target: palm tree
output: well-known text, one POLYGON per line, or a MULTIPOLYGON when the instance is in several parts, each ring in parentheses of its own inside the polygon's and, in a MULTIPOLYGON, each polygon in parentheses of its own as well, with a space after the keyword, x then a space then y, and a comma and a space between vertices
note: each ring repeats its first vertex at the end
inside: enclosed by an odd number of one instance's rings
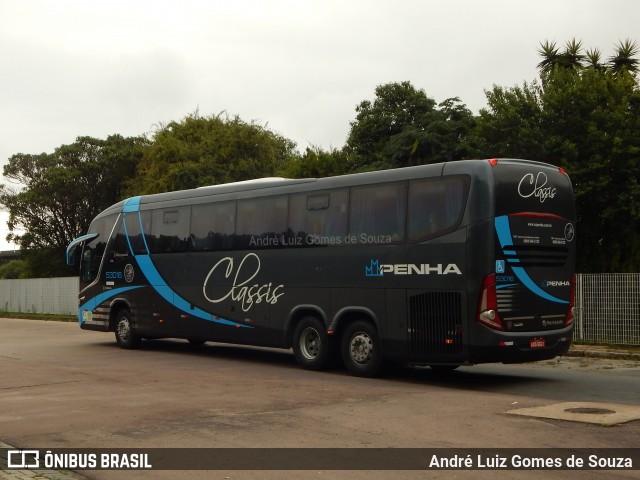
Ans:
POLYGON ((582 41, 578 41, 574 38, 566 43, 564 51, 560 52, 555 41, 552 42, 546 41, 540 45, 538 52, 543 59, 537 66, 542 75, 550 74, 555 68, 560 68, 576 70, 583 68, 583 62, 586 58, 582 51, 582 41))
POLYGON ((615 75, 621 74, 624 71, 634 74, 638 72, 638 59, 633 57, 638 54, 639 49, 637 43, 628 39, 623 42, 621 40, 618 45, 615 55, 609 58, 609 67, 615 75))
POLYGON ((601 52, 598 48, 596 48, 586 51, 585 59, 586 66, 594 69, 598 71, 603 71, 607 66, 600 62, 602 57, 601 52))
POLYGON ((582 68, 585 55, 581 53, 582 49, 582 41, 577 41, 575 38, 565 44, 565 49, 560 56, 560 66, 569 69, 578 70, 582 68))
POLYGON ((551 42, 545 39, 545 42, 540 45, 538 52, 543 59, 537 66, 541 73, 542 74, 548 74, 553 71, 554 67, 558 66, 560 59, 560 54, 555 41, 551 42))

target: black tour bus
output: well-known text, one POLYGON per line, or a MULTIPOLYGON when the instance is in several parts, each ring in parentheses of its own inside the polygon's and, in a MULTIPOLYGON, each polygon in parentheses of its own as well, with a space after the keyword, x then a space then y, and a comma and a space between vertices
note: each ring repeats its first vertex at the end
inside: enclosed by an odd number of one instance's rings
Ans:
POLYGON ((575 213, 571 180, 561 168, 538 162, 510 159, 468 160, 317 179, 270 178, 129 198, 106 209, 93 220, 87 234, 75 239, 67 248, 67 262, 72 263, 76 247, 81 247, 78 321, 82 329, 113 331, 120 347, 135 348, 143 338, 181 338, 197 344, 210 341, 291 349, 303 368, 321 370, 340 358, 352 375, 373 376, 384 361, 446 368, 484 362, 516 363, 547 359, 566 353, 571 343, 573 324, 575 245, 574 233, 575 213))

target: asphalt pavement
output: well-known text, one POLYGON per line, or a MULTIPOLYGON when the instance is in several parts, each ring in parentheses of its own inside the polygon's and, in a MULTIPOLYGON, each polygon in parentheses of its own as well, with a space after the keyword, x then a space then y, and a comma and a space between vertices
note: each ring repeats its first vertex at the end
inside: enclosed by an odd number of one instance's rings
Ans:
MULTIPOLYGON (((627 360, 640 361, 640 347, 623 347, 585 344, 574 344, 566 355, 570 357, 582 357, 594 359, 627 360)), ((7 458, 0 458, 0 480, 76 480, 86 478, 74 472, 63 470, 7 470, 7 458)), ((0 449, 13 449, 14 447, 2 442, 0 438, 0 449)))

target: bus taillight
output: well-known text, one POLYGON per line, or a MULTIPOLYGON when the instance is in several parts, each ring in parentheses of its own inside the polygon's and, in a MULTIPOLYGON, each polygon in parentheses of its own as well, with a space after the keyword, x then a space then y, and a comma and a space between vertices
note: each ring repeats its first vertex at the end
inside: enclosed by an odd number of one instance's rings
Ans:
POLYGON ((503 328, 500 317, 497 310, 497 303, 495 279, 495 274, 490 274, 484 278, 480 297, 478 302, 477 317, 478 321, 494 329, 503 330, 503 328))
POLYGON ((571 286, 569 304, 569 308, 565 319, 564 326, 567 327, 573 324, 574 320, 575 310, 575 299, 576 277, 574 273, 571 278, 571 286))

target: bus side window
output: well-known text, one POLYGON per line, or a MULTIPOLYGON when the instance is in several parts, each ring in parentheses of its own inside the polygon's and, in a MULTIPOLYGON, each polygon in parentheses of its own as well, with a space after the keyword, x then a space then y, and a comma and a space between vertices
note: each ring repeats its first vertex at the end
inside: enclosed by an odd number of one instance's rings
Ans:
POLYGON ((448 179, 424 179, 411 181, 409 185, 409 204, 408 237, 409 242, 417 242, 445 234, 456 229, 462 219, 466 202, 469 186, 469 180, 465 177, 453 177, 448 179))
POLYGON ((190 215, 190 207, 172 207, 168 208, 153 210, 151 226, 151 236, 147 238, 148 245, 152 253, 156 254, 161 253, 174 253, 187 251, 188 244, 190 215))
POLYGON ((138 213, 130 213, 124 214, 124 221, 129 242, 134 255, 143 254, 147 254, 147 239, 151 240, 150 238, 151 216, 151 211, 142 211, 138 213), (141 226, 144 231, 141 231, 141 226))
POLYGON ((358 243, 395 243, 404 241, 406 216, 406 183, 397 183, 354 187, 351 192, 350 215, 350 234, 355 237, 358 243))
POLYGON ((129 254, 129 250, 127 240, 124 231, 123 220, 120 218, 117 225, 115 231, 114 229, 113 242, 111 247, 111 251, 114 256, 124 256, 129 254))
POLYGON ((189 244, 189 249, 193 251, 209 251, 230 250, 234 247, 236 206, 236 202, 225 202, 221 203, 193 205, 191 209, 191 232, 189 244))
POLYGON ((291 195, 291 201, 289 224, 289 231, 299 240, 293 243, 298 246, 322 246, 341 245, 347 232, 348 216, 347 204, 348 200, 348 189, 318 193, 291 195))
POLYGON ((287 244, 284 240, 287 233, 288 196, 282 195, 280 196, 252 198, 238 201, 236 229, 236 249, 281 248, 287 244))

